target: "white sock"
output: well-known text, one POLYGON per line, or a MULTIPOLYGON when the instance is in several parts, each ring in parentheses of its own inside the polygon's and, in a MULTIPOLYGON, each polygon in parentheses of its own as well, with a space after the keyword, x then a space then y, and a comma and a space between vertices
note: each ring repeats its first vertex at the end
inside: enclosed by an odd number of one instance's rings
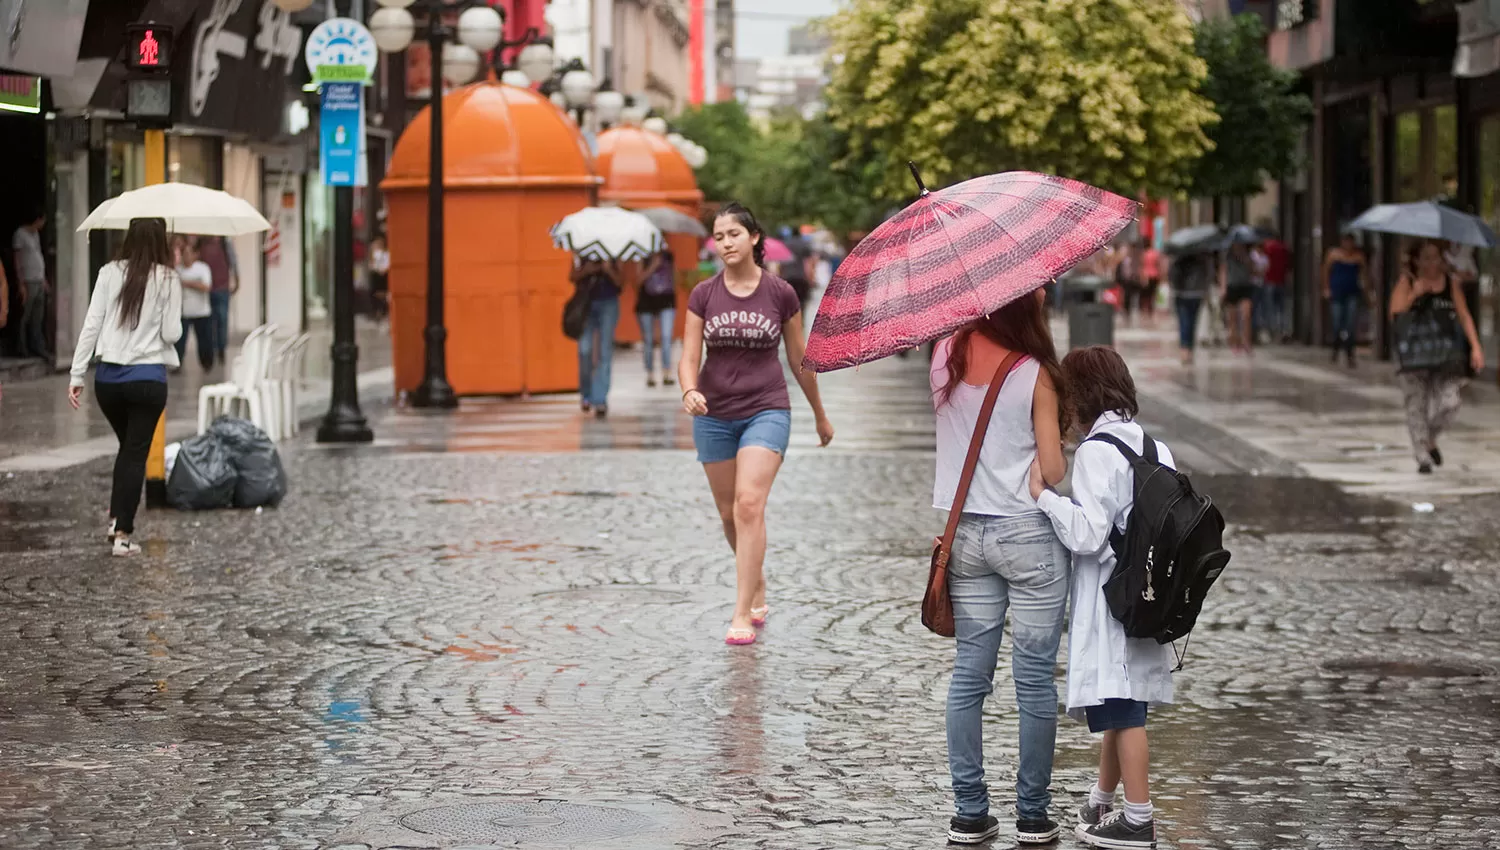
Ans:
POLYGON ((1153 804, 1148 800, 1141 803, 1130 802, 1127 797, 1124 803, 1124 816, 1127 822, 1137 827, 1153 820, 1153 804))
POLYGON ((1091 788, 1089 800, 1089 805, 1095 807, 1101 806, 1109 808, 1113 806, 1114 798, 1114 792, 1101 789, 1097 783, 1091 788))

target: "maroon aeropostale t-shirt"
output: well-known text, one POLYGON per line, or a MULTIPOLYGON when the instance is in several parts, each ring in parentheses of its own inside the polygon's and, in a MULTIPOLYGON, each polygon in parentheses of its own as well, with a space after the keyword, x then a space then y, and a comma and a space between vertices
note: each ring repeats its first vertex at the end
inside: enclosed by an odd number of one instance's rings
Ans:
POLYGON ((688 310, 703 319, 707 356, 700 373, 698 388, 707 401, 708 416, 723 420, 743 420, 768 410, 790 410, 789 393, 777 349, 782 345, 782 326, 801 311, 800 300, 791 285, 776 275, 763 271, 759 285, 749 296, 739 297, 728 290, 722 273, 697 285, 689 297, 688 310))

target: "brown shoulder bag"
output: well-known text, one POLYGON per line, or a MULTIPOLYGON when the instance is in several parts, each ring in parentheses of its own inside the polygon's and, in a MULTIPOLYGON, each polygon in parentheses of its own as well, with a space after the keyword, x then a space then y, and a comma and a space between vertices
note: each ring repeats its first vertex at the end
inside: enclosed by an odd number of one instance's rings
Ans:
POLYGON ((927 587, 922 604, 922 623, 929 630, 941 636, 954 637, 955 625, 947 578, 949 561, 956 533, 980 455, 984 440, 1000 390, 1021 357, 1020 353, 1012 352, 1002 361, 990 383, 983 405, 979 414, 943 536, 935 541, 927 587))

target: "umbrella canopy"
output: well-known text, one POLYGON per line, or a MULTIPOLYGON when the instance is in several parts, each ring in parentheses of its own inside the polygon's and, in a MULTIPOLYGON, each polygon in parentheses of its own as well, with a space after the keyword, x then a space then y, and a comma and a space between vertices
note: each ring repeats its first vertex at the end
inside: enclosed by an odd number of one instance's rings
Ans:
POLYGON ((1236 244, 1245 244, 1250 245, 1259 244, 1265 240, 1265 236, 1255 228, 1245 224, 1238 224, 1231 227, 1224 240, 1225 246, 1236 244))
POLYGON ((566 217, 550 230, 555 246, 569 251, 584 260, 601 261, 642 261, 662 251, 665 244, 660 230, 643 214, 616 207, 587 207, 566 217))
POLYGON ((1207 253, 1212 253, 1223 249, 1225 235, 1216 224, 1205 224, 1176 230, 1167 237, 1164 244, 1164 252, 1173 256, 1207 253))
POLYGON ((1446 240, 1461 244, 1492 248, 1496 243, 1496 234, 1482 219, 1455 209, 1430 201, 1412 203, 1376 205, 1362 214, 1349 225, 1351 229, 1446 240))
POLYGON ((102 229, 127 230, 132 220, 142 218, 161 218, 166 220, 168 230, 177 233, 204 235, 235 236, 270 230, 270 223, 248 202, 222 191, 184 183, 161 183, 129 191, 103 202, 77 228, 78 232, 102 229))
POLYGON ((1029 172, 1010 172, 970 180, 932 194, 924 188, 918 200, 863 239, 839 267, 823 298, 809 340, 804 365, 821 372, 873 361, 939 338, 1047 284, 1109 242, 1135 218, 1135 202, 1073 180, 1029 172))
POLYGON ((656 207, 636 211, 648 219, 663 233, 680 233, 702 238, 707 236, 707 230, 699 220, 678 210, 668 207, 656 207))
POLYGON ((765 237, 765 261, 776 263, 789 262, 796 259, 796 253, 784 242, 776 238, 765 237))

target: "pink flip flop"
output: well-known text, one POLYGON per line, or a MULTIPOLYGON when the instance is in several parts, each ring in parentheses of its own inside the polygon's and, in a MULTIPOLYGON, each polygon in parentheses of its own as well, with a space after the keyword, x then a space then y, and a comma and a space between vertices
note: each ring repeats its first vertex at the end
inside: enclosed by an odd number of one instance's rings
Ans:
POLYGON ((726 634, 725 641, 726 645, 737 646, 750 645, 755 643, 757 638, 756 632, 751 629, 744 629, 730 628, 726 634))
POLYGON ((765 625, 771 609, 769 605, 756 608, 752 608, 750 612, 752 626, 759 628, 765 625))

